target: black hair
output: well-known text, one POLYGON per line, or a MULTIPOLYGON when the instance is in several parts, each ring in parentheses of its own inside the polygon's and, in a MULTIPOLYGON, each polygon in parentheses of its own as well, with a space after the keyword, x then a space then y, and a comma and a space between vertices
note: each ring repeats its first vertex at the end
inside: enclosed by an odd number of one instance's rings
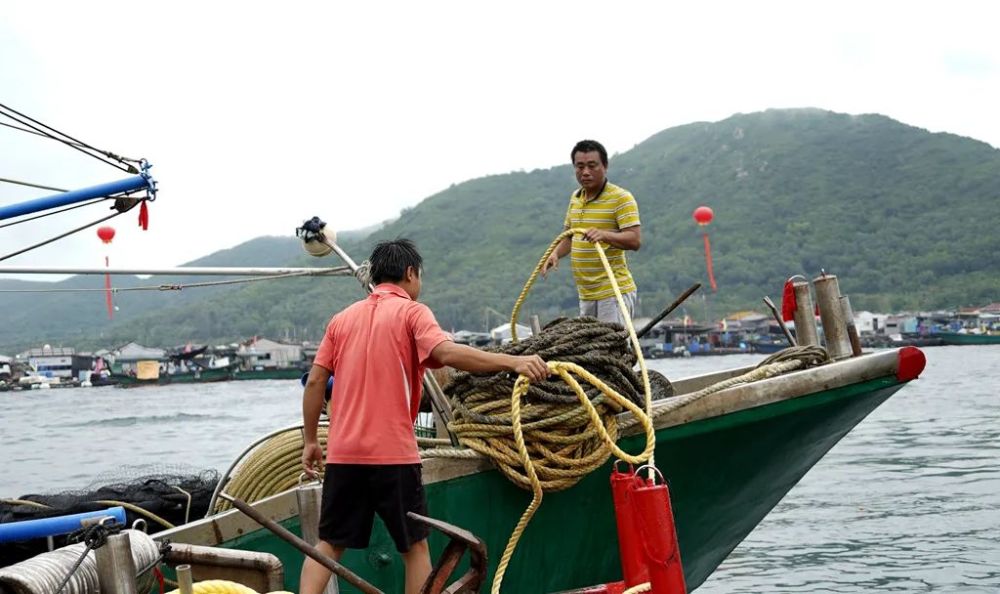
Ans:
POLYGON ((608 166, 608 156, 605 147, 600 143, 594 140, 580 140, 574 147, 571 153, 571 163, 575 162, 575 155, 579 152, 587 153, 595 151, 599 153, 604 168, 608 166))
POLYGON ((407 267, 413 267, 419 276, 422 266, 422 258, 411 239, 398 238, 394 240, 381 241, 374 248, 369 259, 371 280, 376 285, 386 282, 397 282, 404 279, 407 267))

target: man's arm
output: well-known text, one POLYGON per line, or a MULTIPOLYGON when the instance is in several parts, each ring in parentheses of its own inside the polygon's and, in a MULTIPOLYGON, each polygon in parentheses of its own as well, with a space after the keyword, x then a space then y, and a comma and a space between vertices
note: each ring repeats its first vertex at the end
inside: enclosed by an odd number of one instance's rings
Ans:
POLYGON ((549 374, 547 366, 543 360, 537 355, 519 356, 483 351, 466 345, 460 345, 449 340, 439 343, 431 352, 431 357, 443 365, 474 373, 487 372, 512 371, 526 376, 533 381, 543 381, 549 374))
POLYGON ((331 374, 326 368, 313 364, 304 390, 302 407, 303 420, 304 447, 302 457, 304 471, 312 478, 316 477, 316 464, 321 465, 323 460, 323 453, 318 441, 318 425, 323 406, 326 387, 331 374))
POLYGON ((544 278, 548 272, 558 268, 558 260, 571 252, 572 237, 568 236, 562 239, 550 255, 543 266, 541 273, 544 278))
POLYGON ((594 228, 588 229, 584 236, 587 241, 595 242, 600 241, 608 244, 613 247, 619 248, 625 250, 638 251, 641 246, 641 225, 636 225, 620 230, 616 231, 594 228))

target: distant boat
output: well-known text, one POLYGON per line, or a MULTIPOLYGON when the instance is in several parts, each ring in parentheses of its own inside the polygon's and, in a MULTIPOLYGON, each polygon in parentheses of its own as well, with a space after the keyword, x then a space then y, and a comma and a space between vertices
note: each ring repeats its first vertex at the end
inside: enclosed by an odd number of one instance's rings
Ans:
POLYGON ((155 377, 141 378, 134 375, 116 374, 109 377, 121 388, 129 388, 141 386, 151 386, 160 385, 215 382, 233 380, 231 368, 225 368, 203 369, 198 371, 169 374, 165 373, 155 377))
POLYGON ((789 346, 788 342, 784 340, 778 341, 764 340, 766 341, 751 341, 750 344, 753 352, 763 354, 771 354, 776 353, 786 348, 789 346))
POLYGON ((962 333, 943 332, 933 335, 938 338, 946 345, 1000 345, 1000 334, 984 334, 962 333))

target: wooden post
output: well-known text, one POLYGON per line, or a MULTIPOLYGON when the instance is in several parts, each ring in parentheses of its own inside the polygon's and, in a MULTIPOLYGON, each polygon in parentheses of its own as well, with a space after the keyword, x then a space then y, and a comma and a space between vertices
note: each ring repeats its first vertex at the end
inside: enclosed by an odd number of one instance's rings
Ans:
POLYGON ((816 297, 819 307, 827 351, 831 359, 837 360, 851 357, 852 353, 842 306, 840 302, 840 294, 837 276, 824 274, 812 281, 816 291, 816 297))
POLYGON ((810 291, 810 284, 806 281, 792 283, 796 306, 794 313, 794 319, 797 344, 801 346, 820 346, 815 318, 815 310, 810 291))
POLYGON ((846 324, 847 333, 852 352, 852 356, 856 357, 862 355, 862 348, 860 342, 860 338, 854 318, 853 310, 848 296, 844 295, 840 297, 840 302, 846 324))

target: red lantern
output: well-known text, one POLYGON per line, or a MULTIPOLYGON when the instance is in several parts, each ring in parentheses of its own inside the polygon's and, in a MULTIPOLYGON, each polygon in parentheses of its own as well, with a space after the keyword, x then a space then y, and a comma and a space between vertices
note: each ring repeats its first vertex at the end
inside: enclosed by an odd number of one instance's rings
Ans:
POLYGON ((100 239, 106 244, 110 244, 116 233, 114 228, 109 226, 103 226, 97 229, 97 234, 100 239))
MULTIPOLYGON (((106 303, 109 320, 113 318, 113 302, 110 275, 105 273, 105 289, 106 303)), ((114 228, 109 226, 103 226, 97 229, 97 235, 104 244, 110 244, 116 233, 114 228)), ((105 266, 109 267, 109 261, 108 256, 105 256, 105 266)))
POLYGON ((709 206, 699 206, 694 210, 693 215, 694 220, 700 225, 703 226, 707 225, 714 219, 714 212, 709 206))
MULTIPOLYGON (((709 279, 711 288, 714 293, 718 289, 714 278, 711 253, 711 249, 707 229, 703 229, 703 235, 707 272, 709 279)), ((698 206, 693 213, 693 217, 700 227, 705 228, 714 219, 714 212, 709 206, 698 206)))

